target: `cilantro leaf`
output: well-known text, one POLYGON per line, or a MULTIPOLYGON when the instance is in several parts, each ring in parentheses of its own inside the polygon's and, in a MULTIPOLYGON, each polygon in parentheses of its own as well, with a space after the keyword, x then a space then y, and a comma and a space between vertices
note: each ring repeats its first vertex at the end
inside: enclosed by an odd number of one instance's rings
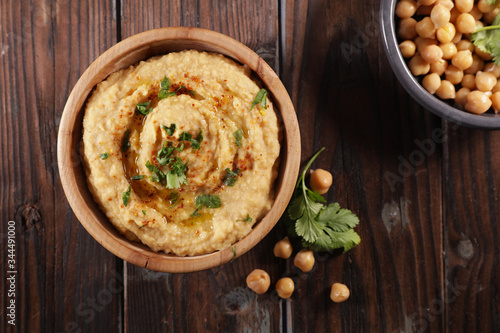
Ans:
POLYGON ((250 110, 252 110, 256 105, 260 103, 260 106, 265 109, 267 109, 267 91, 264 89, 260 89, 251 105, 250 110))
MULTIPOLYGON (((493 58, 495 64, 500 65, 500 13, 495 18, 491 25, 478 29, 470 35, 470 39, 474 45, 478 47, 481 51, 489 53, 493 58)), ((496 3, 496 1, 493 3, 492 4, 496 3)))
POLYGON ((242 146, 242 142, 241 141, 243 137, 243 131, 240 129, 233 133, 233 135, 235 138, 235 142, 237 146, 242 146))
POLYGON ((332 203, 326 206, 324 204, 326 201, 318 192, 310 190, 305 183, 306 172, 317 157, 325 148, 321 148, 310 160, 299 177, 296 186, 292 199, 287 209, 288 215, 291 220, 289 230, 290 237, 299 236, 302 240, 303 245, 308 248, 315 251, 331 251, 339 248, 343 248, 344 252, 348 251, 361 242, 359 235, 352 229, 359 224, 359 218, 348 209, 342 209, 338 203, 332 203))
POLYGON ((131 180, 141 180, 146 176, 142 175, 135 175, 131 177, 131 180))
POLYGON ((129 186, 127 191, 123 192, 122 197, 123 202, 124 206, 127 206, 130 200, 131 188, 131 186, 129 186))
MULTIPOLYGON (((143 215, 146 215, 146 210, 142 210, 143 215)), ((142 225, 141 228, 143 227, 142 225)))
POLYGON ((168 189, 172 189, 179 188, 183 184, 188 184, 187 179, 185 172, 187 171, 187 163, 183 164, 181 159, 177 157, 177 158, 170 160, 170 168, 166 175, 166 186, 168 189))
POLYGON ((101 152, 100 157, 102 160, 105 160, 109 157, 109 153, 105 152, 106 153, 102 153, 101 152))
POLYGON ((158 94, 158 100, 164 99, 175 95, 177 93, 173 92, 169 92, 171 85, 168 78, 165 76, 163 80, 161 81, 160 85, 161 89, 159 93, 158 94))
POLYGON ((161 128, 164 129, 167 135, 172 136, 176 129, 176 125, 174 122, 170 127, 164 126, 166 125, 161 125, 161 128))
POLYGON ((149 104, 150 106, 151 101, 147 101, 149 102, 140 103, 136 104, 136 108, 138 112, 145 116, 154 110, 152 109, 154 108, 148 108, 149 104))
POLYGON ((251 223, 252 222, 252 218, 248 215, 250 214, 247 214, 246 218, 242 221, 245 222, 251 223))
POLYGON ((196 138, 197 139, 193 139, 192 135, 186 132, 181 133, 180 138, 179 136, 179 141, 189 141, 192 149, 196 150, 200 149, 200 144, 203 140, 202 130, 201 129, 196 138))
POLYGON ((197 217, 201 215, 197 212, 204 206, 208 208, 220 208, 221 206, 221 202, 219 196, 215 195, 207 194, 203 194, 205 195, 200 195, 196 197, 195 202, 196 210, 190 215, 193 217, 197 217))
POLYGON ((223 178, 223 183, 227 186, 234 186, 238 178, 237 178, 240 172, 240 169, 235 170, 234 172, 232 171, 228 168, 225 169, 226 173, 223 178))
POLYGON ((158 151, 157 155, 157 159, 159 163, 163 166, 167 165, 170 161, 169 157, 175 150, 182 151, 183 151, 184 147, 184 146, 183 142, 179 147, 173 147, 171 142, 167 142, 167 145, 163 144, 162 148, 158 151))

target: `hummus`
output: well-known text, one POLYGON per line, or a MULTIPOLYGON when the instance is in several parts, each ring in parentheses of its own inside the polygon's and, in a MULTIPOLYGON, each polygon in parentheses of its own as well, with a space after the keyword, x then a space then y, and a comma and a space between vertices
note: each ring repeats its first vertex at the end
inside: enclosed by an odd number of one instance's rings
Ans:
POLYGON ((191 256, 209 253, 227 248, 249 233, 253 225, 262 218, 271 207, 274 199, 274 181, 277 175, 278 160, 280 149, 278 119, 264 90, 252 79, 250 70, 221 55, 190 50, 153 58, 112 74, 97 86, 88 101, 84 117, 82 153, 89 187, 95 200, 115 227, 130 240, 140 241, 155 251, 191 256))

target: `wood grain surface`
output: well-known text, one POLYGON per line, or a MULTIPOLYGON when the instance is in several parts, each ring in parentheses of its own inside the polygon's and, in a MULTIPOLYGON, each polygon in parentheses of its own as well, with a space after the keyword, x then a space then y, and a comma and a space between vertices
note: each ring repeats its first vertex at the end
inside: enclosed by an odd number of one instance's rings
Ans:
POLYGON ((379 0, 328 1, 284 0, 232 1, 144 1, 8 0, 0 2, 0 93, 1 183, 0 332, 395 332, 500 332, 500 275, 499 264, 500 180, 500 131, 474 130, 441 120, 420 107, 398 83, 383 52, 378 19, 379 0), (57 129, 64 104, 76 81, 93 60, 121 39, 146 30, 166 26, 190 26, 206 28, 229 35, 259 53, 281 77, 295 105, 301 129, 303 163, 322 146, 327 148, 312 167, 331 170, 335 183, 326 198, 352 210, 360 217, 361 244, 346 254, 318 255, 315 268, 308 274, 298 273, 290 260, 279 260, 272 255, 273 246, 285 233, 280 223, 258 246, 229 264, 209 270, 186 274, 159 273, 127 264, 107 251, 85 231, 70 209, 61 187, 56 158, 57 129), (268 293, 259 296, 245 287, 246 275, 256 267, 268 271, 274 284, 281 276, 292 276, 297 289, 290 300, 280 300, 272 286, 268 293), (334 282, 346 283, 352 293, 348 302, 337 304, 329 300, 329 289, 334 282), (8 251, 9 220, 15 222, 16 273, 9 273, 8 251), (15 276, 16 326, 8 324, 10 275, 15 276))

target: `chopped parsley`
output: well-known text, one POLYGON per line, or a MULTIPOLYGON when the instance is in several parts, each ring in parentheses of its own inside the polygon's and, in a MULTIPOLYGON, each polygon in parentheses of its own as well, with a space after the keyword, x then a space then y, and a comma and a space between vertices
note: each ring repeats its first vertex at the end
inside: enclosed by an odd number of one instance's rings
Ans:
POLYGON ((200 130, 195 140, 192 136, 192 135, 186 132, 184 132, 180 135, 179 140, 180 141, 189 141, 192 149, 196 150, 200 149, 200 144, 203 140, 203 137, 202 130, 200 130))
POLYGON ((142 210, 143 215, 146 215, 146 210, 142 210))
POLYGON ((246 218, 242 220, 239 220, 239 221, 251 223, 252 222, 252 218, 248 215, 250 214, 247 214, 246 218))
POLYGON ((180 196, 178 192, 173 191, 173 192, 170 193, 168 197, 169 200, 171 205, 172 205, 171 208, 175 206, 179 200, 180 198, 180 196))
POLYGON ((151 102, 152 101, 147 101, 149 102, 145 102, 136 104, 136 108, 139 113, 145 116, 152 112, 153 110, 153 108, 148 108, 151 102))
POLYGON ((260 106, 265 109, 267 109, 267 91, 264 89, 260 89, 251 105, 250 110, 252 110, 256 105, 260 103, 260 106))
POLYGON ((151 173, 152 171, 152 175, 150 179, 154 182, 160 183, 165 186, 169 189, 173 189, 178 188, 183 184, 187 184, 187 178, 185 173, 187 170, 187 163, 183 164, 181 159, 177 157, 178 158, 169 158, 166 166, 168 166, 168 171, 165 173, 156 166, 151 164, 149 160, 147 161, 146 166, 151 173))
POLYGON ((235 170, 234 172, 232 171, 228 168, 225 169, 226 173, 223 178, 223 183, 227 186, 234 186, 238 178, 237 178, 240 172, 240 169, 235 170))
POLYGON ((130 131, 127 129, 122 140, 122 143, 121 148, 122 152, 123 152, 127 151, 130 147, 131 145, 129 140, 130 138, 130 131))
POLYGON ((167 145, 163 144, 162 148, 158 151, 157 155, 157 159, 159 163, 163 166, 167 165, 170 161, 170 156, 175 150, 182 151, 183 151, 184 147, 184 146, 183 142, 179 147, 173 147, 171 142, 167 142, 167 145))
POLYGON ((142 175, 135 175, 131 177, 131 180, 141 180, 146 176, 142 175))
POLYGON ((177 93, 175 92, 169 92, 171 85, 168 78, 165 76, 161 83, 160 82, 161 89, 158 95, 158 100, 164 99, 175 95, 177 93))
POLYGON ((241 141, 243 137, 243 132, 241 128, 233 133, 233 135, 235 138, 235 142, 237 146, 242 146, 242 142, 241 141))
POLYGON ((109 157, 109 153, 105 152, 106 153, 102 153, 101 152, 100 157, 102 160, 105 160, 109 157))
MULTIPOLYGON (((139 227, 139 230, 146 226, 147 225, 143 225, 139 227)), ((144 211, 143 212, 144 214, 144 211)))
POLYGON ((176 125, 174 122, 170 127, 164 126, 166 125, 161 125, 161 128, 164 129, 167 135, 172 136, 176 129, 176 125))
POLYGON ((131 188, 131 186, 129 186, 127 191, 123 192, 122 197, 123 202, 124 206, 127 206, 130 200, 131 188))
POLYGON ((198 213, 198 209, 199 210, 204 206, 208 208, 220 208, 221 206, 221 202, 219 196, 215 195, 207 194, 203 195, 201 195, 196 197, 195 203, 196 209, 191 215, 193 217, 197 217, 201 215, 198 213))

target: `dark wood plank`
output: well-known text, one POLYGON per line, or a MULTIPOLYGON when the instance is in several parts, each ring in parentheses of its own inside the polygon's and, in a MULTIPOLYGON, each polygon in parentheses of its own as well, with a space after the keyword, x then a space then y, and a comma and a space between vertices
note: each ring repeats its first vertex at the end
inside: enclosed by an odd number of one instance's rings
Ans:
MULTIPOLYGON (((153 272, 128 264, 126 269, 125 324, 125 332, 141 332, 145 326, 151 331, 171 332, 175 331, 198 332, 279 332, 281 320, 280 300, 270 293, 258 296, 247 288, 245 281, 247 275, 255 268, 265 269, 276 281, 279 276, 279 266, 272 254, 272 248, 279 235, 272 233, 250 252, 232 262, 221 267, 201 272, 185 274, 169 274, 153 272)), ((248 2, 244 1, 169 1, 124 3, 121 31, 123 38, 150 29, 168 26, 193 26, 214 30, 233 37, 254 50, 260 55, 277 71, 278 63, 278 9, 275 2, 269 1, 248 2)))
MULTIPOLYGON (((0 58, 1 140, 1 196, 2 200, 1 225, 3 236, 7 231, 7 220, 16 221, 16 326, 7 325, 4 305, 8 300, 6 293, 6 279, 0 282, 0 297, 2 301, 0 326, 10 331, 27 332, 43 332, 111 331, 120 320, 123 290, 122 263, 100 245, 80 226, 67 203, 60 184, 56 158, 56 146, 58 123, 67 97, 80 75, 97 56, 116 41, 116 24, 113 18, 113 2, 61 1, 1 1, 0 6, 1 53, 0 58)), ((2 253, 0 268, 3 274, 7 271, 6 242, 2 240, 2 253)))
POLYGON ((446 205, 445 218, 445 246, 444 250, 447 255, 445 270, 445 278, 449 288, 445 289, 446 295, 448 332, 500 332, 500 324, 498 320, 500 313, 500 304, 496 301, 500 296, 498 288, 500 284, 500 272, 498 264, 499 253, 498 240, 500 236, 498 225, 500 221, 500 203, 498 193, 500 185, 500 149, 498 144, 500 140, 500 132, 458 128, 452 124, 448 124, 446 133, 448 137, 445 153, 445 201, 446 205))
MULTIPOLYGON (((286 80, 298 112, 301 131, 304 162, 320 147, 327 147, 314 167, 330 170, 334 177, 334 187, 327 197, 356 212, 362 221, 357 230, 363 239, 359 246, 346 255, 319 257, 316 270, 303 279, 299 275, 297 291, 290 303, 293 331, 301 332, 338 331, 410 332, 427 320, 429 304, 442 297, 443 271, 441 254, 442 244, 441 177, 440 143, 432 140, 432 131, 441 129, 440 119, 428 114, 412 101, 397 83, 384 56, 379 35, 378 1, 353 1, 341 4, 333 1, 317 2, 287 1, 285 22, 293 24, 286 32, 285 73, 291 71, 286 80), (329 300, 330 286, 335 282, 343 282, 351 289, 351 298, 343 304, 335 304, 329 300), (420 141, 431 140, 434 151, 424 152, 416 140, 420 141), (415 161, 416 168, 407 172, 401 167, 402 160, 415 161)), ((443 328, 443 313, 431 317, 427 324, 434 332, 443 328)))

